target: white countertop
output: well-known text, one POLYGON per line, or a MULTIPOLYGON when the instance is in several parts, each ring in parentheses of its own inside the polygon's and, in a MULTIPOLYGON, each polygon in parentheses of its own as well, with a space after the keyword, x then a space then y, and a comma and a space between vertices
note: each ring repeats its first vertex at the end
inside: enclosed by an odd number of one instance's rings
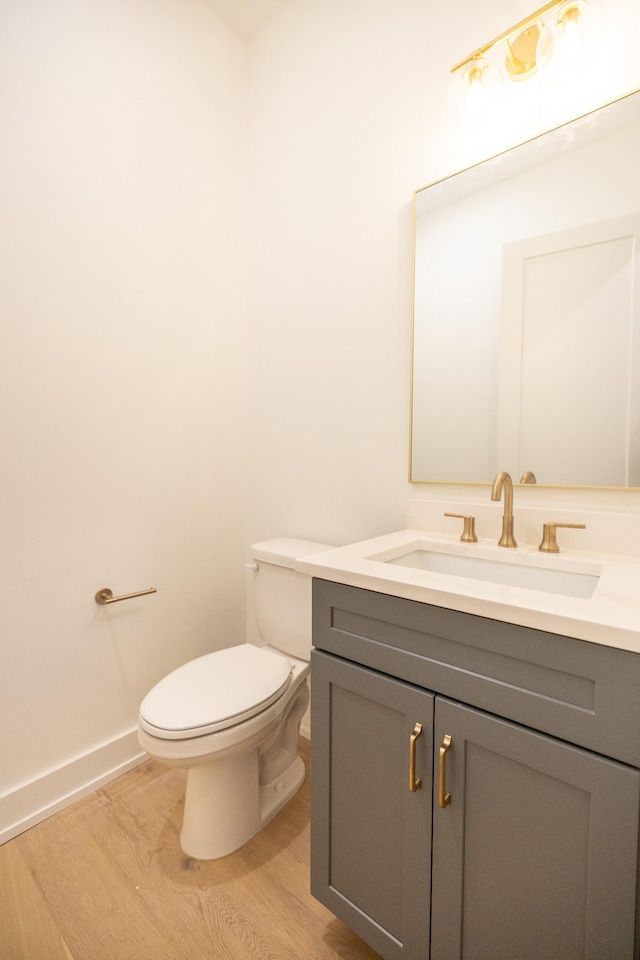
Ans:
POLYGON ((560 554, 542 554, 534 546, 526 545, 513 549, 498 548, 494 541, 481 540, 476 544, 462 544, 457 536, 414 530, 402 530, 397 532, 304 557, 296 562, 296 569, 311 576, 442 607, 640 653, 640 558, 564 549, 560 554), (390 564, 382 561, 416 545, 438 548, 461 555, 547 568, 589 573, 601 571, 594 593, 587 599, 390 564))

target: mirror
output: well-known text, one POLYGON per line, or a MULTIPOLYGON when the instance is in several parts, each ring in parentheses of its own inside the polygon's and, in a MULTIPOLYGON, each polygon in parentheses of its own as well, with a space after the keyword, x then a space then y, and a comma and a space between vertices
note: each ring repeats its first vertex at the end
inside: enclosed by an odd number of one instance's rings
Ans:
POLYGON ((540 484, 607 487, 640 487, 640 172, 640 94, 639 90, 588 115, 421 190, 414 194, 414 313, 411 448, 411 482, 491 482, 499 469, 508 469, 516 483, 529 470, 540 484))

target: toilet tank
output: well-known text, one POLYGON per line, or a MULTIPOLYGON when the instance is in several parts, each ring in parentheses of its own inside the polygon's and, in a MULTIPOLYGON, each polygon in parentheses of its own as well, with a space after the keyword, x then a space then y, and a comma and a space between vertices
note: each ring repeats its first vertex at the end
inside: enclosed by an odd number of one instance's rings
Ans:
POLYGON ((280 538, 254 544, 251 548, 251 555, 255 564, 253 579, 253 597, 255 614, 258 630, 264 643, 301 660, 309 661, 311 646, 311 577, 294 570, 295 561, 301 557, 332 549, 332 545, 312 541, 287 538, 280 538))

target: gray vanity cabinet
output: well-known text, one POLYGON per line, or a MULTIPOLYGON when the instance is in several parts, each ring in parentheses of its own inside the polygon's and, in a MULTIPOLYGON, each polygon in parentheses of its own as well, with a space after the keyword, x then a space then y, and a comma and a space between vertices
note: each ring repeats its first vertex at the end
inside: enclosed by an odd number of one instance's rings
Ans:
POLYGON ((311 892, 386 959, 424 957, 424 945, 429 939, 431 854, 431 804, 424 801, 432 794, 433 696, 414 687, 341 660, 313 652, 313 656, 312 857, 311 892), (408 749, 417 722, 422 727, 415 739, 415 787, 420 780, 419 789, 409 790, 408 749))
POLYGON ((314 581, 314 651, 312 657, 312 893, 387 960, 635 960, 639 957, 636 920, 640 794, 640 659, 637 655, 328 582, 314 581))
POLYGON ((435 747, 450 735, 452 744, 446 756, 446 784, 452 800, 445 808, 434 804, 431 960, 621 960, 634 957, 638 806, 638 772, 594 754, 445 699, 436 698, 435 747))

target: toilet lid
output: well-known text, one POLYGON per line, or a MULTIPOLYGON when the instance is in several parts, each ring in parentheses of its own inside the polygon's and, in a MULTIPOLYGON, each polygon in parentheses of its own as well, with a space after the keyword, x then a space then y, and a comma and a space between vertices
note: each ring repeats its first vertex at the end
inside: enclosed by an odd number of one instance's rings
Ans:
POLYGON ((247 643, 211 653, 184 664, 161 680, 145 697, 140 708, 140 725, 146 731, 163 739, 186 739, 225 729, 261 712, 278 699, 291 682, 292 665, 284 656, 247 643))

